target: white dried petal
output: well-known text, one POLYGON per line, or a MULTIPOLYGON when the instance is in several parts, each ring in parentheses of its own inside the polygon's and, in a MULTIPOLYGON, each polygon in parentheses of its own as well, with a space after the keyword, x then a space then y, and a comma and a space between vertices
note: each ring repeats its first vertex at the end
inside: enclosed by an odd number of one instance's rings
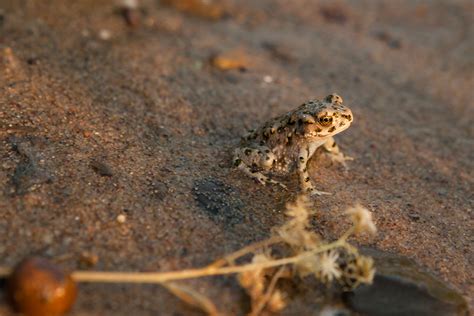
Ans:
POLYGON ((358 204, 353 207, 347 209, 345 213, 350 215, 355 228, 355 233, 366 232, 370 234, 375 234, 377 230, 375 225, 372 219, 372 213, 367 209, 358 204))

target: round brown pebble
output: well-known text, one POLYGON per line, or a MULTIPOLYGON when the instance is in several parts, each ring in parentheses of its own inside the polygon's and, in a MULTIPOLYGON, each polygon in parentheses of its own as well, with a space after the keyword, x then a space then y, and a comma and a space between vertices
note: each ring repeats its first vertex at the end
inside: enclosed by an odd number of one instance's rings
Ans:
POLYGON ((60 316, 67 312, 72 306, 75 300, 77 292, 77 288, 71 276, 54 264, 43 258, 34 257, 25 259, 16 266, 9 278, 8 283, 9 296, 15 309, 27 316, 60 316))

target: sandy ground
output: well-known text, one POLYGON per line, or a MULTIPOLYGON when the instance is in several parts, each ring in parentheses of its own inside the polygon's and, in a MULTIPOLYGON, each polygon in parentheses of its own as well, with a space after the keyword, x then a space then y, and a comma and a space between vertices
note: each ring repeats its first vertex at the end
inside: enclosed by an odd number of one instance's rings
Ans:
MULTIPOLYGON (((312 161, 309 170, 321 189, 335 194, 314 200, 319 211, 315 229, 329 239, 335 238, 349 225, 342 211, 357 201, 371 209, 380 233, 368 245, 412 258, 464 294, 473 307, 474 284, 472 268, 474 156, 474 7, 471 1, 308 1, 272 0, 223 2, 226 17, 216 20, 185 13, 150 0, 140 2, 139 25, 131 28, 117 11, 118 7, 114 1, 68 1, 0 0, 0 264, 10 266, 32 253, 48 257, 71 269, 81 268, 81 253, 92 252, 100 258, 94 269, 151 271, 179 269, 204 265, 221 255, 269 235, 271 227, 284 222, 284 203, 294 199, 297 188, 297 176, 288 177, 289 193, 273 186, 261 186, 231 168, 231 153, 241 134, 275 115, 288 111, 310 98, 319 98, 336 91, 354 111, 354 126, 336 137, 346 153, 354 157, 348 173, 326 161, 312 161), (241 60, 246 70, 219 70, 209 64, 208 59, 217 53, 241 60), (115 217, 126 214, 126 222, 120 225, 115 217)), ((72 315, 199 315, 157 285, 88 285, 80 285, 81 292, 72 315)), ((232 277, 192 280, 190 284, 213 299, 226 314, 242 315, 249 306, 245 295, 232 277)), ((286 314, 313 313, 317 298, 303 288, 298 290, 286 314)), ((3 302, 0 313, 7 313, 3 302)))

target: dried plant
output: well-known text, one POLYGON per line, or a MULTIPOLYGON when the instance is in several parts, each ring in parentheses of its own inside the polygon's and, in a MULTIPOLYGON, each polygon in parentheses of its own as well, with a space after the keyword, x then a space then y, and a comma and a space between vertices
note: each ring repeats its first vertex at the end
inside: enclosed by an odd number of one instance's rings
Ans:
POLYGON ((219 312, 213 302, 208 298, 194 290, 188 287, 174 283, 169 282, 162 284, 166 289, 184 302, 199 309, 200 309, 210 316, 219 316, 219 312))
POLYGON ((274 229, 274 234, 282 239, 282 241, 290 246, 297 252, 317 248, 321 241, 320 237, 315 233, 308 230, 309 226, 310 226, 309 221, 314 212, 310 210, 309 198, 305 195, 299 195, 294 203, 287 203, 287 210, 285 213, 290 219, 283 225, 274 229))
POLYGON ((346 214, 350 215, 353 222, 354 228, 354 233, 358 234, 365 232, 374 235, 377 230, 375 225, 372 219, 372 215, 367 209, 363 207, 359 204, 358 204, 353 207, 347 209, 346 214))
MULTIPOLYGON (((72 272, 72 278, 79 282, 98 282, 157 283, 162 285, 183 301, 213 316, 220 315, 217 308, 210 299, 190 288, 170 282, 200 277, 233 274, 237 274, 239 284, 245 289, 251 300, 251 310, 248 316, 256 316, 266 312, 276 312, 284 309, 288 301, 284 292, 278 288, 278 283, 281 278, 289 278, 295 280, 304 277, 313 277, 325 284, 339 284, 345 289, 350 289, 364 283, 371 283, 375 273, 374 264, 372 258, 360 255, 357 248, 346 241, 351 235, 364 233, 375 234, 376 228, 372 220, 372 214, 365 208, 359 205, 349 208, 345 213, 352 219, 352 226, 336 240, 329 243, 311 229, 310 220, 314 214, 307 196, 302 195, 297 197, 296 202, 288 204, 286 214, 289 218, 282 226, 273 229, 273 235, 269 238, 247 246, 214 262, 204 268, 165 272, 122 272, 78 271, 72 272), (249 254, 253 254, 251 262, 236 265, 236 260, 249 254), (280 256, 275 255, 273 249, 278 243, 280 256)), ((0 267, 0 275, 8 275, 11 269, 0 267)))
MULTIPOLYGON (((287 204, 287 210, 285 214, 289 217, 288 221, 273 230, 273 241, 287 246, 289 252, 294 256, 280 259, 272 257, 269 248, 266 255, 256 254, 251 261, 256 264, 260 263, 268 265, 277 262, 284 262, 294 269, 286 269, 291 272, 292 276, 305 277, 311 275, 326 285, 336 281, 346 289, 351 289, 363 283, 372 283, 375 271, 372 259, 359 254, 358 250, 346 241, 353 234, 358 234, 362 233, 375 234, 376 228, 372 220, 372 214, 365 208, 359 205, 347 209, 345 213, 350 216, 353 225, 335 242, 327 243, 317 234, 310 230, 310 220, 314 213, 311 209, 308 197, 304 195, 299 195, 294 203, 287 204)), ((265 281, 272 272, 269 268, 257 267, 252 271, 243 272, 239 274, 239 282, 246 290, 250 297, 252 309, 249 315, 254 316, 262 312, 268 300, 263 305, 265 288, 270 288, 270 283, 265 281)), ((284 294, 280 291, 274 289, 275 281, 271 289, 278 297, 284 294)), ((282 309, 286 304, 285 300, 279 300, 278 309, 282 309)), ((267 304, 267 310, 271 312, 276 311, 269 308, 270 304, 267 304)), ((267 248, 272 244, 266 243, 267 248)), ((284 270, 278 270, 280 274, 284 270)), ((276 281, 279 278, 271 278, 276 281)))
MULTIPOLYGON (((283 295, 280 291, 275 289, 277 281, 281 277, 285 270, 285 266, 281 266, 273 275, 270 280, 267 276, 273 272, 268 269, 256 269, 251 271, 247 271, 239 274, 238 277, 239 284, 246 290, 251 299, 252 310, 249 316, 254 316, 259 315, 262 310, 266 308, 270 311, 276 312, 282 309, 286 306, 283 295)), ((252 262, 256 263, 263 262, 270 262, 273 260, 270 256, 263 254, 258 254, 253 257, 252 262)))

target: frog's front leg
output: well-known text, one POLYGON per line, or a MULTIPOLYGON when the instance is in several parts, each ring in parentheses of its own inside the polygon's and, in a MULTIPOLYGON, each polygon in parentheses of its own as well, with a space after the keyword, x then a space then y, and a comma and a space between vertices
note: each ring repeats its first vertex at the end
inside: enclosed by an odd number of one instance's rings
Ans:
POLYGON ((353 160, 353 158, 349 156, 344 155, 341 151, 339 147, 336 143, 333 137, 330 137, 323 145, 323 147, 326 152, 326 153, 332 161, 339 163, 344 166, 344 167, 347 171, 348 167, 346 161, 353 160))
POLYGON ((311 180, 307 169, 307 165, 309 160, 316 149, 320 145, 314 145, 312 146, 305 146, 299 150, 298 163, 298 171, 302 190, 312 195, 327 195, 332 193, 320 191, 315 188, 311 180))
POLYGON ((245 147, 241 148, 237 148, 234 153, 234 166, 238 168, 244 172, 248 176, 255 179, 259 182, 264 185, 267 183, 277 184, 281 186, 286 189, 285 185, 268 177, 264 175, 261 171, 266 170, 270 170, 274 166, 276 162, 276 158, 274 154, 266 147, 262 146, 258 146, 257 148, 245 147))

